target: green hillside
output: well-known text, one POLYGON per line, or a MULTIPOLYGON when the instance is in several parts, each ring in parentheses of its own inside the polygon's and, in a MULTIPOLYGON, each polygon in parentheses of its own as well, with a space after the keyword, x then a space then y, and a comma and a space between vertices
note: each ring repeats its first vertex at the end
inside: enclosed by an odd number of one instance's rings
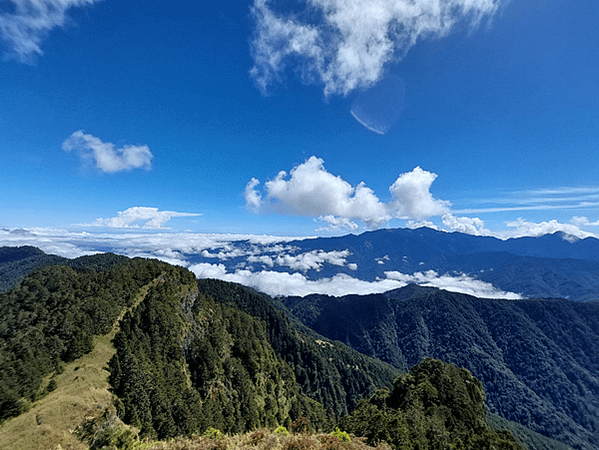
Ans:
POLYGON ((593 449, 599 438, 599 303, 549 299, 515 301, 482 299, 466 295, 413 285, 383 294, 360 296, 331 297, 314 295, 303 298, 288 298, 283 301, 303 323, 331 339, 339 340, 368 355, 391 363, 404 370, 429 357, 440 359, 466 368, 483 382, 490 411, 577 448, 593 449))
MULTIPOLYGON (((196 280, 192 272, 157 261, 125 258, 107 254, 71 260, 67 265, 48 266, 34 271, 11 290, 0 295, 0 410, 3 422, 0 426, 0 441, 19 449, 19 442, 29 442, 31 448, 44 448, 44 442, 72 442, 71 430, 93 449, 109 444, 127 448, 136 434, 149 440, 198 435, 214 428, 231 435, 284 425, 292 430, 333 430, 337 423, 357 425, 366 398, 376 398, 381 389, 397 388, 399 370, 389 364, 362 354, 341 342, 325 338, 293 318, 281 302, 239 285, 213 280, 196 280), (111 346, 106 340, 114 335, 111 346)), ((478 405, 475 412, 477 426, 457 434, 445 423, 448 442, 465 442, 464 433, 474 439, 500 439, 514 445, 507 433, 496 435, 486 424, 485 408, 478 405)), ((435 430, 451 402, 447 393, 461 390, 458 376, 446 379, 444 395, 435 400, 435 407, 420 417, 420 426, 435 430)), ((437 448, 434 440, 414 448, 437 448)), ((412 435, 414 446, 421 439, 412 435)))
POLYGON ((361 402, 353 414, 340 421, 340 427, 358 435, 367 437, 370 444, 375 445, 385 441, 395 450, 404 450, 424 448, 431 449, 516 450, 523 448, 509 432, 493 430, 485 420, 486 410, 484 403, 485 395, 480 381, 473 377, 468 371, 437 360, 429 359, 411 368, 408 374, 402 375, 395 380, 392 391, 381 390, 366 401, 361 402))
POLYGON ((54 255, 49 255, 37 248, 30 246, 23 246, 21 247, 0 247, 0 293, 8 291, 18 282, 34 270, 45 266, 57 264, 63 264, 67 262, 67 259, 54 255))

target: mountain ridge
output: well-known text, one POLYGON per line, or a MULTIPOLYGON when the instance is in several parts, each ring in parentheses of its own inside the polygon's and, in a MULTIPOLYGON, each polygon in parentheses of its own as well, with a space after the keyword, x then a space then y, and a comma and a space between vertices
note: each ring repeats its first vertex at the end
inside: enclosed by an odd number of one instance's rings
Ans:
POLYGON ((330 339, 337 339, 370 356, 377 357, 405 370, 428 357, 441 359, 468 369, 484 383, 489 410, 527 426, 532 429, 576 447, 581 439, 590 450, 597 437, 599 410, 599 351, 595 346, 599 339, 599 302, 578 302, 561 299, 516 300, 484 299, 422 286, 411 285, 380 294, 333 297, 315 294, 304 297, 287 297, 282 299, 292 313, 307 325, 330 339))

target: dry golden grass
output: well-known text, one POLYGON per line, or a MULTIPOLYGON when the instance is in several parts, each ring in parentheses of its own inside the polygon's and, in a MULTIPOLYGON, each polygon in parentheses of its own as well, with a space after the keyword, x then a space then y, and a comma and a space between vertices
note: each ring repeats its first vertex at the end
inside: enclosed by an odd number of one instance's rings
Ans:
MULTIPOLYGON (((29 411, 0 425, 0 450, 70 450, 89 449, 88 445, 80 441, 74 430, 87 419, 101 417, 106 408, 112 408, 112 396, 109 391, 107 364, 116 351, 111 342, 118 330, 118 320, 110 334, 95 338, 94 349, 90 353, 67 365, 62 373, 55 376, 57 388, 33 404, 29 411)), ((327 434, 283 434, 264 429, 240 435, 215 437, 195 436, 188 438, 178 438, 165 442, 135 442, 133 446, 135 450, 239 450, 243 449, 266 450, 369 450, 374 448, 366 445, 362 439, 354 439, 348 442, 327 434)), ((141 291, 134 304, 139 304, 147 293, 149 286, 145 286, 141 291)), ((380 450, 391 450, 387 445, 376 447, 380 450)), ((131 428, 120 423, 126 429, 131 428)), ((158 278, 152 284, 159 282, 158 278)))
MULTIPOLYGON (((167 442, 159 442, 143 445, 138 448, 146 450, 276 450, 373 450, 374 448, 365 444, 362 438, 354 438, 350 441, 344 441, 332 435, 320 433, 316 434, 300 433, 287 435, 275 433, 269 430, 262 429, 244 434, 214 438, 202 436, 196 436, 189 438, 177 438, 167 442)), ((383 444, 376 447, 377 450, 391 450, 387 444, 383 444)))
MULTIPOLYGON (((112 397, 109 391, 107 364, 116 351, 111 342, 118 329, 118 320, 109 334, 94 339, 94 350, 75 361, 66 365, 63 373, 56 376, 57 388, 46 396, 34 403, 29 411, 0 425, 0 450, 69 450, 88 449, 87 445, 81 442, 72 432, 87 417, 96 417, 101 415, 107 407, 112 407, 112 397)), ((147 293, 149 286, 144 286, 134 302, 134 306, 140 303, 147 293)), ((159 281, 155 280, 151 285, 159 281)))
POLYGON ((69 431, 76 428, 86 416, 100 415, 106 407, 111 406, 111 394, 108 390, 108 372, 105 368, 115 351, 110 341, 114 336, 114 331, 108 335, 96 338, 94 350, 66 366, 62 374, 56 376, 57 388, 45 397, 35 403, 28 412, 5 422, 0 429, 0 448, 6 450, 41 449, 46 450, 65 449, 87 449, 87 445, 81 443, 75 435, 69 431))

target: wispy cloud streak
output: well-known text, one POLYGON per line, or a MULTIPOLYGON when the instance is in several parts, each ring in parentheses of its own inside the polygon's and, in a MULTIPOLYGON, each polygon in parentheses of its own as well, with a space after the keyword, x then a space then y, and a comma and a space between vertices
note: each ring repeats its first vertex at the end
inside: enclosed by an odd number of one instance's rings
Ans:
POLYGON ((504 212, 519 211, 532 211, 586 209, 599 207, 599 187, 558 187, 514 192, 508 194, 504 197, 500 197, 481 199, 470 199, 460 202, 465 203, 479 205, 474 207, 460 208, 453 210, 454 213, 463 214, 474 214, 504 212))
POLYGON ((254 63, 251 74, 259 88, 266 93, 273 84, 281 80, 286 67, 293 66, 304 81, 323 83, 325 94, 346 94, 354 89, 372 85, 382 77, 386 63, 401 60, 412 46, 422 39, 432 39, 446 36, 458 21, 467 20, 472 28, 477 26, 484 18, 493 16, 502 1, 495 0, 305 0, 298 3, 299 7, 292 11, 286 10, 282 2, 275 0, 255 0, 252 10, 257 29, 252 43, 254 63))
POLYGON ((41 43, 53 29, 64 26, 67 21, 67 12, 70 8, 90 5, 100 0, 3 0, 4 5, 0 17, 0 35, 7 44, 9 48, 8 54, 23 62, 28 62, 33 55, 42 55, 41 43))

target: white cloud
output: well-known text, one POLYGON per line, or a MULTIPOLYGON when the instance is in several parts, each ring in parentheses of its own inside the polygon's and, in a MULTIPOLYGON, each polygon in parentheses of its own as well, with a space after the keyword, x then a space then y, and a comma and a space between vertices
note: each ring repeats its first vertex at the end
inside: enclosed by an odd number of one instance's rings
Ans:
POLYGON ((371 189, 365 186, 363 182, 354 187, 340 177, 325 171, 322 159, 312 156, 305 162, 293 168, 289 174, 282 170, 273 180, 265 182, 266 201, 253 202, 262 197, 256 190, 259 181, 253 178, 246 187, 246 199, 249 207, 255 210, 257 205, 276 212, 318 217, 335 229, 345 226, 353 230, 358 228, 354 220, 362 221, 370 228, 377 228, 392 218, 413 219, 420 219, 447 213, 450 203, 433 198, 429 188, 437 175, 416 167, 413 171, 401 174, 389 189, 393 200, 388 203, 381 202, 371 189))
POLYGON ((454 276, 448 274, 440 275, 432 270, 424 272, 417 272, 411 275, 395 271, 384 272, 388 279, 400 281, 404 283, 416 283, 420 285, 435 287, 449 291, 467 294, 482 298, 491 298, 522 299, 521 294, 503 291, 496 288, 491 284, 474 278, 469 275, 461 274, 454 276))
POLYGON ((97 0, 3 0, 4 7, 0 15, 0 36, 10 47, 10 54, 23 62, 29 61, 33 54, 42 55, 41 42, 53 29, 65 25, 67 18, 67 12, 70 8, 94 4, 97 0))
POLYGON ((255 188, 260 184, 259 180, 253 177, 247 184, 245 188, 244 195, 245 200, 248 207, 251 211, 257 212, 260 208, 262 202, 261 195, 257 192, 255 188))
POLYGON ((161 229, 165 223, 174 217, 193 217, 201 215, 196 213, 184 213, 172 211, 159 211, 158 208, 150 207, 131 207, 124 211, 119 211, 117 217, 105 219, 101 218, 95 220, 90 226, 106 227, 113 228, 134 228, 155 229, 161 229), (144 223, 140 226, 140 222, 144 223))
POLYGON ((556 220, 544 221, 539 223, 531 222, 522 218, 519 218, 515 221, 507 222, 507 226, 515 229, 502 234, 512 237, 518 237, 527 236, 536 237, 557 232, 562 232, 569 236, 576 238, 597 237, 596 234, 582 230, 577 224, 567 224, 561 223, 556 220))
POLYGON ((474 217, 457 217, 449 213, 442 216, 443 224, 450 230, 440 230, 443 231, 456 231, 461 233, 479 236, 489 236, 504 239, 524 237, 539 237, 548 234, 552 234, 557 232, 561 232, 565 234, 565 239, 570 239, 574 240, 589 237, 599 238, 599 234, 583 230, 583 227, 588 227, 599 226, 599 221, 591 222, 585 217, 573 217, 570 223, 562 223, 554 219, 549 221, 537 222, 529 221, 523 218, 506 222, 508 229, 495 231, 485 228, 484 223, 480 218, 474 217))
POLYGON ((484 227, 484 222, 479 218, 461 217, 457 217, 450 213, 442 215, 443 224, 453 231, 478 236, 488 236, 492 235, 492 232, 484 227))
POLYGON ((444 289, 449 291, 463 293, 483 298, 495 298, 522 299, 520 295, 516 293, 501 291, 490 284, 463 274, 453 276, 446 274, 439 276, 435 271, 418 272, 411 275, 393 271, 385 272, 387 278, 374 281, 364 281, 345 274, 338 274, 330 278, 323 278, 316 280, 310 280, 298 272, 292 273, 272 271, 267 270, 255 272, 245 269, 228 272, 223 264, 210 264, 202 263, 188 267, 199 278, 214 278, 239 283, 256 289, 272 296, 281 296, 292 295, 303 296, 315 293, 336 296, 351 294, 361 295, 375 293, 380 293, 412 283, 444 289))
POLYGON ((430 192, 430 188, 437 175, 433 173, 423 170, 418 166, 412 171, 407 173, 401 174, 389 189, 394 199, 391 206, 395 217, 403 219, 412 219, 421 220, 429 217, 441 215, 448 212, 450 204, 450 202, 434 199, 430 192))
POLYGON ((249 265, 256 264, 271 268, 275 266, 283 267, 287 267, 293 270, 305 272, 309 270, 313 270, 320 271, 325 263, 341 267, 345 266, 349 267, 346 259, 351 253, 347 250, 338 251, 336 250, 331 251, 317 250, 295 254, 297 248, 286 246, 277 246, 273 247, 264 247, 260 249, 255 249, 253 254, 247 256, 246 261, 249 265))
POLYGON ((576 216, 572 218, 571 223, 579 227, 588 226, 594 227, 599 226, 599 220, 594 222, 588 221, 590 220, 586 217, 582 216, 576 216))
POLYGON ((439 231, 443 231, 445 230, 440 230, 438 226, 432 222, 428 220, 420 221, 416 221, 410 220, 406 222, 406 228, 413 229, 423 228, 424 227, 433 229, 439 231))
POLYGON ((63 142, 62 147, 66 151, 76 150, 85 164, 92 164, 103 172, 111 173, 141 168, 148 170, 151 168, 151 161, 153 157, 147 145, 135 146, 129 145, 117 148, 111 143, 105 143, 90 134, 86 134, 80 130, 73 133, 68 139, 63 142))
POLYGON ((199 263, 191 266, 188 268, 199 278, 204 278, 225 279, 227 272, 226 267, 222 264, 199 263))
POLYGON ((327 225, 317 229, 317 231, 335 231, 345 229, 352 231, 358 231, 359 227, 357 223, 347 218, 343 217, 339 217, 332 215, 325 215, 317 218, 317 220, 324 222, 327 225))
POLYGON ((490 17, 497 11, 500 1, 491 0, 305 0, 299 4, 305 7, 304 12, 280 10, 285 7, 275 0, 255 0, 252 11, 256 24, 256 30, 252 45, 254 64, 251 74, 259 88, 266 94, 272 84, 281 80, 283 72, 288 65, 292 65, 299 71, 303 81, 323 83, 325 94, 346 94, 354 89, 372 85, 383 75, 386 62, 401 60, 418 40, 426 38, 437 38, 447 35, 455 23, 466 18, 474 28, 485 16, 490 17))
POLYGON ((307 271, 308 270, 320 270, 324 263, 339 266, 345 266, 347 256, 349 256, 350 252, 346 250, 340 251, 333 251, 327 252, 320 250, 312 250, 314 251, 302 253, 297 255, 279 255, 274 259, 274 263, 280 266, 288 267, 293 270, 307 271))
POLYGON ((293 273, 270 271, 253 272, 249 270, 238 270, 234 272, 227 272, 223 265, 212 265, 204 263, 190 266, 189 269, 199 278, 215 278, 238 283, 252 287, 271 296, 292 295, 304 296, 313 293, 318 293, 336 296, 341 296, 349 293, 358 294, 364 294, 388 291, 406 284, 389 279, 372 282, 360 280, 345 274, 338 274, 331 278, 324 278, 317 280, 309 280, 302 274, 297 272, 293 273))

